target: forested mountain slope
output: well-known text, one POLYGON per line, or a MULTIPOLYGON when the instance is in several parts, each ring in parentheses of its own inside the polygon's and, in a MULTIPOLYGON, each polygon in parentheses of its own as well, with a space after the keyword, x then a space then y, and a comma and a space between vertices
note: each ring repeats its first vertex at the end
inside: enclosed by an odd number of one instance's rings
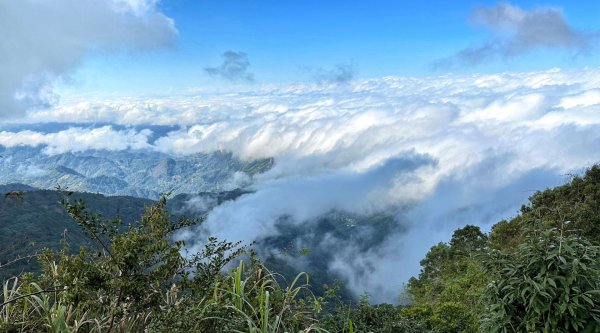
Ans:
MULTIPOLYGON (((0 245, 0 263, 5 263, 19 257, 26 256, 46 248, 57 250, 61 247, 64 239, 68 243, 71 252, 76 252, 81 245, 90 245, 88 239, 81 228, 67 213, 61 202, 68 195, 70 201, 83 200, 90 211, 99 214, 104 218, 111 219, 120 218, 124 227, 130 224, 136 224, 144 210, 149 206, 156 203, 152 200, 126 196, 108 196, 90 193, 53 190, 42 190, 20 184, 0 185, 0 245)), ((195 216, 202 215, 201 211, 191 211, 188 202, 193 198, 209 198, 216 206, 224 201, 234 199, 247 192, 238 189, 217 193, 207 192, 195 194, 181 194, 171 197, 168 202, 168 210, 176 215, 187 214, 195 216)), ((33 269, 36 260, 20 262, 0 271, 0 276, 5 277, 15 274, 24 269, 33 269)))
MULTIPOLYGON (((67 213, 60 203, 64 196, 61 192, 54 190, 40 190, 18 184, 0 186, 0 240, 0 262, 4 263, 18 257, 28 255, 47 247, 57 250, 61 245, 61 239, 66 237, 72 251, 76 251, 80 245, 89 243, 82 231, 67 213), (5 196, 9 192, 22 192, 22 196, 5 196)), ((110 197, 98 194, 82 193, 73 193, 71 198, 84 200, 92 210, 108 218, 121 217, 126 224, 137 220, 145 207, 154 203, 150 200, 124 196, 110 197)), ((13 265, 0 272, 3 277, 17 272, 25 267, 33 267, 22 261, 20 265, 13 265)))

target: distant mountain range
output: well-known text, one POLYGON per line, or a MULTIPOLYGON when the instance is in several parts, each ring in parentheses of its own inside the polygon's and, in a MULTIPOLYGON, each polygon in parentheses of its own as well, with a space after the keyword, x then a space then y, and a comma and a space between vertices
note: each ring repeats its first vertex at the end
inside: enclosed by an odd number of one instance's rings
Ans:
POLYGON ((0 145, 0 184, 20 183, 43 189, 54 189, 58 186, 74 191, 97 193, 108 195, 122 195, 153 199, 157 199, 162 193, 169 192, 175 195, 181 193, 220 192, 242 187, 250 182, 252 176, 269 170, 273 164, 273 159, 263 159, 251 161, 241 161, 228 152, 217 152, 177 157, 150 151, 98 151, 72 152, 53 155, 44 154, 42 147, 21 147, 5 148, 0 145))

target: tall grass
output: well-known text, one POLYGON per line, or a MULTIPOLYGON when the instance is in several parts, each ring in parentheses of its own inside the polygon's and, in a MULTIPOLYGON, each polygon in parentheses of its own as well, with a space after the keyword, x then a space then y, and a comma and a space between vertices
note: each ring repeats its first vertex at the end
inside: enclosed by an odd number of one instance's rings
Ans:
POLYGON ((261 265, 254 265, 250 270, 246 270, 244 261, 240 261, 239 265, 233 270, 215 295, 214 301, 224 304, 229 304, 225 307, 231 310, 238 315, 226 320, 233 324, 237 324, 241 321, 244 326, 232 331, 237 332, 264 333, 303 332, 327 332, 317 326, 317 320, 314 316, 319 310, 319 300, 312 294, 308 288, 309 277, 306 273, 299 273, 290 284, 284 287, 277 281, 282 279, 270 272, 261 265))
POLYGON ((76 309, 73 304, 65 305, 57 301, 57 294, 43 289, 35 282, 22 281, 16 277, 4 281, 2 298, 0 308, 0 331, 59 332, 67 333, 80 331, 84 326, 86 332, 102 332, 105 325, 100 320, 89 318, 88 312, 82 312, 76 309))

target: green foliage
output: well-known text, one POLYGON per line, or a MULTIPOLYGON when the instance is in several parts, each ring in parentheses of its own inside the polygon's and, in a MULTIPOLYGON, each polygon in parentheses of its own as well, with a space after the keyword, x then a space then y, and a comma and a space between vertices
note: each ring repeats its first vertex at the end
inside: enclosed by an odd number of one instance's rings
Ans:
POLYGON ((484 317, 486 332, 600 332, 600 248, 579 236, 571 234, 564 236, 564 230, 551 229, 540 232, 530 232, 526 237, 525 243, 521 244, 516 251, 504 253, 497 252, 485 262, 490 273, 496 275, 496 280, 489 284, 486 292, 488 308, 484 317))
POLYGON ((479 299, 488 280, 483 268, 481 259, 487 252, 487 236, 480 231, 479 227, 468 225, 463 228, 456 230, 449 244, 441 243, 433 247, 421 262, 422 270, 418 277, 410 280, 408 286, 408 292, 413 296, 416 307, 403 311, 414 318, 420 318, 427 323, 429 328, 441 332, 476 332, 478 328, 478 318, 483 310, 479 299))
POLYGON ((458 229, 454 232, 450 242, 450 250, 452 255, 455 256, 471 257, 486 250, 487 246, 487 236, 481 232, 479 227, 471 225, 458 229))
POLYGON ((317 326, 316 315, 320 308, 319 300, 311 294, 306 284, 299 284, 305 274, 301 273, 292 283, 285 287, 278 283, 275 274, 268 272, 257 260, 251 260, 251 264, 248 269, 243 261, 227 276, 214 283, 211 290, 200 297, 182 296, 181 291, 173 288, 169 290, 161 312, 156 314, 151 327, 153 331, 160 332, 166 331, 185 332, 254 332, 258 333, 279 332, 325 332, 317 326))
POLYGON ((456 302, 439 302, 435 304, 425 304, 408 307, 401 310, 401 316, 422 325, 422 331, 426 332, 445 333, 474 333, 478 332, 477 317, 471 310, 463 304, 456 302))
POLYGON ((496 249, 502 249, 509 250, 514 248, 519 245, 522 241, 522 231, 523 225, 522 220, 524 219, 520 216, 517 216, 516 218, 510 221, 503 220, 494 225, 491 232, 489 236, 489 244, 491 248, 496 249))
MULTIPOLYGON (((214 301, 223 304, 238 315, 237 320, 241 327, 231 331, 264 333, 273 332, 303 332, 324 331, 316 326, 317 320, 314 314, 318 313, 321 308, 320 301, 314 297, 308 288, 308 277, 305 273, 301 273, 285 288, 278 283, 275 275, 269 272, 255 260, 253 260, 251 269, 246 272, 243 261, 234 269, 214 296, 214 301)), ((230 324, 236 322, 232 320, 230 324)))
POLYGON ((429 328, 423 318, 403 312, 401 308, 388 304, 383 304, 373 305, 368 302, 368 297, 363 297, 359 303, 355 306, 341 304, 335 310, 328 313, 322 317, 320 322, 322 326, 330 332, 349 333, 353 332, 360 333, 376 332, 381 333, 433 333, 434 331, 429 328))

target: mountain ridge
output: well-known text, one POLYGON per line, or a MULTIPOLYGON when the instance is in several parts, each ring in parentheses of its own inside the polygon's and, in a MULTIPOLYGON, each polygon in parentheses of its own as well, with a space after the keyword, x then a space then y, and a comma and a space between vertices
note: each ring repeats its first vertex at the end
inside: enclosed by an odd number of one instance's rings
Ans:
POLYGON ((0 184, 20 183, 43 189, 54 189, 59 186, 73 191, 99 193, 107 195, 124 195, 156 200, 164 193, 178 194, 183 193, 216 192, 231 190, 248 184, 254 175, 266 172, 273 166, 274 160, 270 158, 245 161, 239 159, 230 152, 221 151, 183 156, 174 156, 152 151, 131 150, 114 152, 110 151, 101 151, 69 152, 52 155, 45 154, 43 147, 16 147, 8 148, 0 146, 0 184), (240 180, 246 184, 239 184, 240 180))

